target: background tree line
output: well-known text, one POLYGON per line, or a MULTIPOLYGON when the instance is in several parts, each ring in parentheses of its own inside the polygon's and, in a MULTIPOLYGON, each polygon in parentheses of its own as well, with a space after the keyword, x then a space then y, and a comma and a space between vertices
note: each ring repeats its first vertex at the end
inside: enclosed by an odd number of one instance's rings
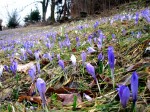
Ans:
MULTIPOLYGON (((27 22, 36 22, 40 21, 45 22, 49 21, 53 23, 57 21, 58 22, 62 22, 71 18, 72 19, 83 16, 84 17, 86 17, 88 15, 98 14, 107 9, 111 9, 113 7, 118 6, 122 4, 131 2, 132 1, 138 1, 136 0, 43 0, 39 1, 36 1, 36 3, 40 3, 42 8, 42 17, 40 14, 38 8, 35 8, 37 9, 33 11, 32 10, 30 14, 26 16, 24 21, 27 22), (50 10, 51 13, 47 21, 46 18, 47 10, 50 10), (50 6, 50 9, 47 7, 50 6)), ((14 15, 18 15, 16 14, 12 14, 12 18, 14 19, 14 15)), ((145 0, 146 2, 150 0, 145 0)), ((18 26, 18 22, 16 22, 17 24, 18 26)), ((142 0, 137 0, 140 1, 142 0)))

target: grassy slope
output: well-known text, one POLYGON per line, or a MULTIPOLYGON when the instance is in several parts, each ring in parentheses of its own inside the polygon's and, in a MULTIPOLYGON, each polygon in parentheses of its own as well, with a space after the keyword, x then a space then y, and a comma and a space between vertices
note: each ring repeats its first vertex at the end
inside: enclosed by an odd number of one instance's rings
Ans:
MULTIPOLYGON (((101 84, 102 94, 99 94, 97 86, 90 88, 89 85, 93 80, 91 76, 87 74, 86 69, 83 73, 83 68, 81 65, 81 59, 80 54, 82 51, 86 51, 86 47, 91 46, 87 43, 83 44, 87 39, 89 35, 95 33, 98 29, 102 30, 106 37, 101 51, 93 44, 94 48, 98 51, 96 53, 88 55, 86 62, 89 62, 97 68, 97 57, 100 52, 102 52, 104 56, 104 65, 108 64, 107 63, 107 50, 108 46, 114 46, 116 60, 115 71, 115 78, 116 84, 118 84, 126 82, 126 85, 129 85, 128 77, 132 74, 134 68, 138 73, 140 82, 139 85, 139 98, 137 104, 137 111, 141 112, 140 108, 141 109, 149 110, 149 104, 148 106, 149 98, 149 93, 146 87, 146 83, 149 72, 147 72, 148 68, 148 61, 142 57, 144 50, 150 40, 150 29, 146 30, 145 28, 150 28, 147 22, 143 18, 139 21, 138 25, 135 25, 133 20, 120 22, 120 21, 115 22, 111 25, 107 22, 100 25, 94 30, 93 25, 96 21, 101 21, 100 17, 98 19, 78 21, 79 22, 73 22, 54 27, 50 26, 44 27, 38 27, 18 29, 5 31, 1 35, 9 35, 4 39, 10 39, 10 37, 13 33, 13 39, 17 40, 17 39, 21 37, 25 38, 24 35, 25 35, 27 40, 30 35, 38 36, 40 35, 36 42, 38 42, 41 44, 35 44, 35 47, 31 49, 34 51, 40 48, 40 53, 43 54, 48 52, 56 54, 60 53, 61 57, 66 63, 66 72, 64 73, 60 68, 57 63, 57 59, 56 58, 51 62, 46 65, 41 61, 41 69, 42 71, 40 76, 46 81, 47 88, 52 87, 59 88, 63 85, 73 85, 77 87, 79 91, 90 90, 94 96, 94 100, 88 103, 84 98, 84 102, 82 104, 78 105, 79 111, 100 111, 104 112, 113 111, 123 111, 118 98, 117 93, 112 87, 109 70, 108 70, 107 66, 103 74, 98 74, 98 76, 104 76, 108 79, 103 81, 99 77, 99 83, 101 84), (57 42, 51 50, 47 49, 43 43, 46 40, 42 40, 48 32, 57 31, 57 38, 60 37, 61 39, 65 38, 63 33, 67 33, 71 41, 71 49, 64 48, 66 49, 61 50, 57 42), (77 65, 76 70, 72 66, 69 61, 71 54, 75 55, 77 59, 77 65), (75 39, 77 36, 79 37, 82 45, 76 52, 72 51, 75 47, 76 43, 75 39), (89 27, 82 30, 77 30, 78 25, 88 25, 89 27), (143 32, 141 38, 136 39, 136 36, 139 31, 143 32), (136 65, 130 72, 125 68, 131 67, 132 65, 136 65), (113 32, 116 36, 116 40, 112 40, 112 37, 113 32), (126 33, 124 36, 122 33, 122 29, 126 29, 126 33), (134 31, 134 36, 130 34, 134 31), (61 28, 65 30, 61 32, 61 28), (142 63, 137 66, 137 63, 142 63), (73 83, 78 83, 74 85, 73 83)), ((11 73, 4 72, 2 77, 0 80, 2 84, 0 92, 1 99, 0 110, 5 111, 14 107, 16 111, 23 111, 25 105, 29 107, 30 103, 25 102, 21 103, 16 102, 18 98, 18 95, 25 94, 30 87, 31 81, 27 73, 28 72, 22 73, 18 72, 19 78, 18 84, 17 85, 16 80, 11 73)), ((52 110, 59 110, 61 111, 72 110, 72 106, 62 106, 60 101, 56 102, 51 102, 48 106, 49 109, 51 105, 52 110)), ((7 53, 2 51, 0 53, 0 60, 1 64, 10 65, 9 57, 6 59, 7 53)), ((21 44, 15 44, 15 50, 19 51, 21 44)), ((27 61, 19 61, 20 65, 21 63, 25 64, 31 62, 29 58, 27 61)), ((130 110, 131 100, 128 105, 128 109, 130 110)), ((33 106, 38 104, 31 104, 33 106)), ((36 62, 33 59, 32 62, 36 62)), ((51 97, 48 94, 47 97, 51 97)), ((19 58, 16 56, 17 60, 19 58)), ((40 112, 40 108, 38 108, 38 109, 40 112)), ((11 51, 6 52, 10 53, 11 51)))

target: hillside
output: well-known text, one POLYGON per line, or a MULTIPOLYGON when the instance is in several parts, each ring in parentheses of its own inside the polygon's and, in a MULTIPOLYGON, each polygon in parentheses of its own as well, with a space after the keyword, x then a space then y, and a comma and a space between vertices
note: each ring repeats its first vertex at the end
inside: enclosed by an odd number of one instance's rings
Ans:
MULTIPOLYGON (((149 112, 150 108, 149 104, 150 100, 150 55, 150 8, 144 8, 136 9, 132 3, 134 10, 120 10, 117 15, 112 12, 112 16, 106 17, 91 17, 78 21, 73 21, 69 23, 53 26, 22 28, 7 30, 0 32, 0 112, 35 112, 47 111, 58 112, 82 111, 89 112, 117 112, 132 111, 132 100, 133 100, 131 92, 129 94, 130 100, 123 102, 128 102, 125 109, 121 105, 118 93, 119 89, 119 85, 123 85, 131 91, 132 87, 131 81, 133 74, 138 76, 138 85, 133 85, 138 87, 138 94, 136 102, 136 112, 149 112), (43 85, 38 85, 39 78, 44 80, 40 81, 43 85), (39 90, 43 92, 39 94, 39 90), (44 84, 46 84, 46 88, 45 88, 44 84), (46 102, 46 105, 42 104, 46 102)), ((123 100, 127 98, 126 94, 123 99, 123 100)))

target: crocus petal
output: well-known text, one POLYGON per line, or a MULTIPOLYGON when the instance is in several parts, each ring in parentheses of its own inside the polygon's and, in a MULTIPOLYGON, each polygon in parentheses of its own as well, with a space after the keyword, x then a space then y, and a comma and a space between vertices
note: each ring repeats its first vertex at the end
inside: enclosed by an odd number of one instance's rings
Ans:
POLYGON ((133 102, 136 102, 138 93, 138 76, 136 72, 133 72, 132 76, 131 77, 131 88, 133 100, 133 102))
POLYGON ((37 87, 39 93, 42 100, 43 105, 46 105, 46 99, 45 95, 46 89, 46 84, 43 79, 39 78, 38 78, 36 83, 36 87, 37 87))
POLYGON ((87 63, 86 65, 86 69, 89 74, 95 79, 93 80, 96 80, 95 69, 90 63, 87 63))

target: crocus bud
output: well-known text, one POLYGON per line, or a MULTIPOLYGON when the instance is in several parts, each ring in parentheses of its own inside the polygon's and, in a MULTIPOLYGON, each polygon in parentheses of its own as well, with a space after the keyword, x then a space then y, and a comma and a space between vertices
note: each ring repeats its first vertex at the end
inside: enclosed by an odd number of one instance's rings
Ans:
POLYGON ((119 88, 117 88, 120 99, 121 105, 122 103, 123 108, 126 108, 128 102, 130 97, 130 91, 128 87, 124 85, 120 85, 119 88))
POLYGON ((131 88, 133 100, 133 102, 136 102, 137 101, 138 91, 138 76, 136 72, 133 72, 132 76, 131 77, 131 88))
POLYGON ((9 67, 6 65, 4 65, 4 70, 8 72, 9 72, 9 67))
POLYGON ((73 65, 75 66, 76 64, 76 57, 72 54, 70 59, 71 59, 73 65))
POLYGON ((83 51, 81 54, 82 62, 85 63, 87 54, 85 54, 87 53, 83 51))
POLYGON ((98 56, 98 61, 102 61, 104 58, 101 52, 98 56))
POLYGON ((80 46, 80 42, 79 37, 76 37, 76 46, 79 47, 80 46))
POLYGON ((63 69, 65 68, 64 61, 63 60, 59 60, 58 62, 60 67, 63 69))
POLYGON ((94 28, 97 28, 99 26, 99 22, 97 20, 94 25, 94 28))
POLYGON ((36 75, 36 68, 37 67, 33 66, 28 70, 28 73, 32 80, 32 83, 35 79, 36 75))
POLYGON ((95 69, 90 63, 87 63, 86 65, 86 69, 89 74, 95 79, 93 80, 96 80, 95 69))
POLYGON ((46 104, 46 99, 45 95, 46 89, 46 84, 43 79, 39 78, 38 78, 36 82, 36 86, 42 100, 43 106, 47 105, 46 104))
POLYGON ((115 58, 114 55, 114 51, 112 46, 109 46, 108 49, 108 61, 109 65, 112 70, 114 69, 115 58))

